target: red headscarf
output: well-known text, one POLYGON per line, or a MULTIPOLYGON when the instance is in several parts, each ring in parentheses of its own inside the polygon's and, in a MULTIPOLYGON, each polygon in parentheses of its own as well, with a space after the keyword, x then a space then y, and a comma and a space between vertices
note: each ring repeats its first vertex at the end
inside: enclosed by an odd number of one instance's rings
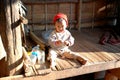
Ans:
POLYGON ((62 13, 59 13, 55 15, 53 21, 55 23, 57 19, 62 18, 66 21, 66 25, 68 26, 68 22, 67 15, 66 15, 62 13))

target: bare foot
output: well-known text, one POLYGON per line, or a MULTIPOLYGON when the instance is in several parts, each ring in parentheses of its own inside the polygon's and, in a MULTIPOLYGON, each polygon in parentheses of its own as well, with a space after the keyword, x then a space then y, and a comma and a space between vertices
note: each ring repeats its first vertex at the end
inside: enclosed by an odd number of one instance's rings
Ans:
POLYGON ((76 59, 83 65, 85 65, 87 61, 88 60, 86 60, 81 57, 77 57, 76 59))

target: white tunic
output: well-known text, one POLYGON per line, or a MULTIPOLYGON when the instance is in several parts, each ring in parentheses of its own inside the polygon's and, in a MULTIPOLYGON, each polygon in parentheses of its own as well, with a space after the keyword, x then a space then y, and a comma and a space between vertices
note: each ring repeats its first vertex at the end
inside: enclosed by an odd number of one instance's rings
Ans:
POLYGON ((50 35, 48 41, 48 42, 52 49, 64 52, 64 51, 68 49, 68 46, 63 44, 65 43, 63 42, 67 41, 71 44, 68 45, 71 46, 74 44, 74 39, 70 32, 67 30, 66 30, 63 32, 59 33, 54 30, 50 35), (64 43, 62 44, 59 46, 58 46, 54 43, 59 40, 60 40, 64 43))

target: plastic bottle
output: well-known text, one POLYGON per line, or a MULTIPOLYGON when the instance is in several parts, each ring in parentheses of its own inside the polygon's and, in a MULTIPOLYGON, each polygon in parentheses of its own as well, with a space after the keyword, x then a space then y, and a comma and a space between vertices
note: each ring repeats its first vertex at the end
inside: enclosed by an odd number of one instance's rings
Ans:
POLYGON ((32 52, 30 56, 30 58, 33 64, 36 64, 37 57, 37 53, 36 52, 32 52))
POLYGON ((34 47, 33 46, 31 57, 30 55, 31 61, 34 63, 32 64, 36 64, 37 61, 40 65, 41 64, 45 63, 45 52, 39 48, 39 45, 38 45, 34 47))
POLYGON ((43 50, 39 50, 38 59, 38 63, 41 64, 45 63, 45 52, 43 50))
POLYGON ((32 52, 30 56, 30 58, 33 64, 37 64, 36 63, 38 56, 39 52, 38 54, 39 49, 39 45, 36 46, 32 48, 32 52))

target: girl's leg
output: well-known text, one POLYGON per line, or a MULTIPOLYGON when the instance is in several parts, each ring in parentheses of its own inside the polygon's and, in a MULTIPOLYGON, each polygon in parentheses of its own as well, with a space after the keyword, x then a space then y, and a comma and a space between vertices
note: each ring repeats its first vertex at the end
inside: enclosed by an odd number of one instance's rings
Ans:
POLYGON ((64 51, 63 56, 70 59, 77 59, 82 65, 86 64, 87 60, 83 58, 78 54, 80 53, 70 52, 65 52, 64 51))
POLYGON ((49 52, 48 58, 46 59, 50 60, 51 64, 50 62, 50 67, 55 67, 56 66, 56 62, 57 54, 55 50, 50 49, 49 52))

